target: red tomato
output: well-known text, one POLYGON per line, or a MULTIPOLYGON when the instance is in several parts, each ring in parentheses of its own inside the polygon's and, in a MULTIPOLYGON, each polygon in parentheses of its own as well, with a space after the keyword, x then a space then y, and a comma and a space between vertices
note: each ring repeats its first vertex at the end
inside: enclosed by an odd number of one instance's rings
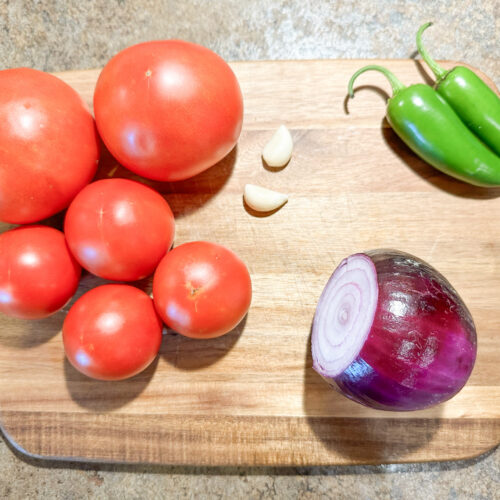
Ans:
POLYGON ((67 314, 63 326, 63 342, 66 355, 71 364, 79 371, 90 377, 102 380, 118 380, 131 377, 144 370, 158 354, 162 338, 162 324, 155 310, 152 300, 145 292, 129 285, 112 284, 100 286, 91 290, 78 299, 67 314))
POLYGON ((37 319, 49 316, 64 306, 76 291, 81 272, 81 268, 72 256, 67 246, 63 233, 53 228, 39 225, 21 227, 2 233, 0 239, 0 311, 11 316, 27 319, 37 319))
POLYGON ((125 49, 110 60, 100 74, 94 94, 94 108, 97 126, 104 142, 114 157, 124 166, 136 173, 151 179, 167 181, 181 180, 196 175, 222 159, 236 144, 242 127, 243 103, 240 87, 234 73, 225 61, 209 49, 189 42, 174 40, 165 40, 142 43, 125 49))
POLYGON ((186 336, 196 338, 210 338, 217 337, 229 332, 240 322, 247 312, 251 302, 252 289, 250 275, 243 261, 232 251, 220 245, 203 241, 185 243, 173 249, 162 260, 155 273, 153 283, 153 295, 156 308, 163 321, 172 329, 186 336))
POLYGON ((73 198, 94 177, 99 157, 99 143, 94 121, 88 108, 75 90, 55 76, 34 69, 18 68, 0 71, 0 220, 17 224, 31 223, 50 216, 67 207, 73 198))
POLYGON ((104 179, 92 183, 85 187, 75 198, 68 209, 65 220, 64 229, 68 244, 73 254, 83 267, 96 275, 106 279, 125 281, 131 281, 141 279, 152 273, 162 258, 172 245, 175 229, 174 217, 168 203, 159 193, 144 185, 128 179, 104 179))

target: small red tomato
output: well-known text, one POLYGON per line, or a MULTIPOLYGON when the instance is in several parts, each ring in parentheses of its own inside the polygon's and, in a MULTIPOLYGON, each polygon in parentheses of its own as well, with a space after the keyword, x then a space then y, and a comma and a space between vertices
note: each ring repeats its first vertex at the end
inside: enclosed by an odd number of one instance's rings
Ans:
POLYGON ((197 241, 180 245, 169 252, 160 263, 155 273, 153 283, 153 295, 156 308, 163 321, 172 329, 188 337, 199 338, 214 338, 229 332, 241 321, 247 312, 251 302, 252 289, 250 275, 244 262, 232 251, 220 245, 203 241, 197 241))
POLYGON ((77 300, 68 313, 63 324, 63 342, 66 355, 71 364, 78 370, 89 377, 102 380, 118 380, 131 377, 146 369, 158 354, 162 338, 162 323, 155 310, 152 299, 144 292, 132 286, 120 284, 108 284, 92 289, 77 300))
POLYGON ((166 200, 157 192, 151 188, 135 181, 124 179, 104 179, 92 183, 85 187, 75 198, 68 209, 65 220, 64 229, 68 244, 73 254, 83 267, 92 273, 105 279, 125 281, 139 280, 151 274, 171 246, 174 238, 175 226, 174 217, 166 200))
POLYGON ((94 177, 99 157, 99 143, 95 124, 89 109, 74 89, 55 76, 29 68, 0 70, 0 220, 17 224, 33 223, 65 209, 74 197, 94 177))
POLYGON ((81 268, 70 253, 62 232, 50 227, 36 225, 20 227, 0 234, 0 311, 8 315, 25 319, 37 319, 47 317, 59 310, 70 300, 77 288, 81 272, 81 268))
POLYGON ((126 48, 111 59, 103 69, 97 82, 94 97, 94 108, 98 130, 109 151, 121 164, 136 173, 151 179, 166 181, 182 180, 195 175, 215 164, 230 152, 238 140, 243 121, 243 99, 237 79, 228 64, 220 57, 209 49, 193 43, 177 40, 164 40, 143 43, 126 48))

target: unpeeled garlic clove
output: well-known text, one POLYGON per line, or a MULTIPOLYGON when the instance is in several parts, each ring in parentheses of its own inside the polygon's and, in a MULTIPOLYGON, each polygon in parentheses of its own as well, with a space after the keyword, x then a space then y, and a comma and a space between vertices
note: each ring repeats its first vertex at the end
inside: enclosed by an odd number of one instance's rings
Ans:
POLYGON ((280 207, 288 201, 288 195, 281 193, 262 187, 250 184, 246 184, 244 190, 244 199, 248 206, 256 211, 265 212, 274 210, 280 207))
POLYGON ((262 154, 263 158, 267 165, 274 167, 281 167, 287 164, 291 157, 293 149, 293 142, 291 134, 285 125, 281 125, 264 147, 262 154))

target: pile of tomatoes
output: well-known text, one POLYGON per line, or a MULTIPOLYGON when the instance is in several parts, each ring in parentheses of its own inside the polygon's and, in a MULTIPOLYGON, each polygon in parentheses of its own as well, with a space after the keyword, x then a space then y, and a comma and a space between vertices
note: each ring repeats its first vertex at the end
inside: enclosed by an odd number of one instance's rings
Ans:
POLYGON ((23 319, 45 318, 61 309, 76 292, 82 269, 108 280, 120 282, 98 286, 84 294, 71 307, 63 323, 63 340, 66 356, 76 368, 90 377, 107 380, 127 379, 143 370, 154 360, 160 348, 163 324, 184 335, 196 338, 213 338, 231 331, 245 315, 251 303, 251 280, 246 265, 234 252, 218 244, 204 241, 188 242, 172 248, 175 230, 174 216, 165 198, 144 183, 114 177, 92 182, 98 168, 101 140, 121 165, 149 180, 174 181, 190 178, 221 160, 236 144, 242 127, 243 103, 237 79, 225 61, 208 49, 188 42, 169 40, 143 43, 125 49, 110 60, 100 74, 94 93, 94 118, 76 91, 57 77, 34 69, 20 68, 0 71, 0 221, 22 225, 0 234, 0 312, 23 319), (38 222, 65 209, 64 232, 38 222), (153 275, 153 299, 142 290, 125 282, 132 282, 153 275))

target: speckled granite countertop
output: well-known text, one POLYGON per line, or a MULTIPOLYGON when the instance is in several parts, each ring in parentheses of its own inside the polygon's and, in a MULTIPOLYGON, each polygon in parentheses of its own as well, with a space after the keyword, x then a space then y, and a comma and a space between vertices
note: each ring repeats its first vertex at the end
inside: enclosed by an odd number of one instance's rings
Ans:
MULTIPOLYGON (((438 0, 431 3, 409 0, 369 2, 312 0, 252 0, 245 2, 234 0, 186 0, 182 2, 154 0, 135 1, 119 0, 78 1, 0 0, 0 67, 30 66, 49 71, 100 67, 118 50, 140 41, 162 38, 183 38, 208 46, 228 60, 312 58, 406 58, 414 55, 414 31, 423 21, 434 20, 437 24, 432 30, 432 53, 438 59, 462 60, 482 70, 500 86, 500 1, 438 0)), ((0 498, 288 498, 354 498, 359 499, 388 498, 491 499, 500 497, 500 453, 498 449, 474 460, 425 464, 277 469, 273 468, 218 468, 94 465, 32 460, 19 455, 0 438, 0 498)))

